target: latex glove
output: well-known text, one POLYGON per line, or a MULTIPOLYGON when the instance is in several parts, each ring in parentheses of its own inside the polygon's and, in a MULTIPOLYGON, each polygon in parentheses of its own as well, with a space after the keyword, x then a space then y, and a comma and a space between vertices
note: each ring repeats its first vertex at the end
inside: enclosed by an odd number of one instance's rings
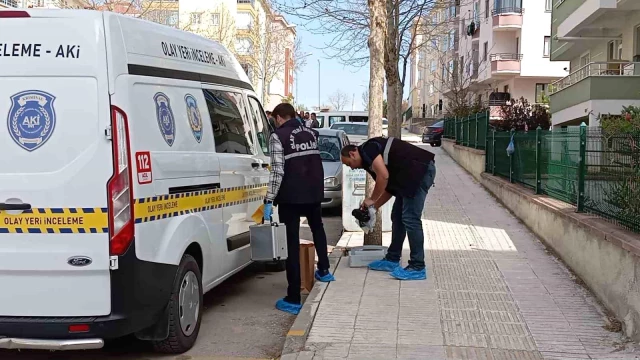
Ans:
POLYGON ((273 207, 272 203, 266 203, 265 205, 264 203, 263 218, 265 221, 270 222, 272 219, 272 214, 273 212, 272 205, 273 207))

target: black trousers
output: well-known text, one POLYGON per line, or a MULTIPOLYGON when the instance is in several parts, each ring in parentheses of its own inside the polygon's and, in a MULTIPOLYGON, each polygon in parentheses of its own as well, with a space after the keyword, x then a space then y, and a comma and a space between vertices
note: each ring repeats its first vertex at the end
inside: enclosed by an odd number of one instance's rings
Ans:
POLYGON ((322 211, 320 202, 312 204, 279 204, 279 220, 286 225, 286 229, 288 252, 288 256, 286 262, 286 269, 288 285, 287 296, 286 300, 291 303, 299 304, 301 301, 300 289, 301 285, 300 262, 300 216, 306 217, 313 236, 313 239, 318 257, 318 270, 329 270, 329 263, 327 251, 327 241, 322 219, 322 211))

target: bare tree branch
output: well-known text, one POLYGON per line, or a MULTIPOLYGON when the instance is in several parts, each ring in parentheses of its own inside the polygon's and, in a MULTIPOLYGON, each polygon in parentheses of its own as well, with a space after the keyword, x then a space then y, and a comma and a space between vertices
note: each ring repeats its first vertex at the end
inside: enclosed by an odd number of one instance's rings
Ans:
POLYGON ((328 102, 332 107, 334 110, 341 111, 348 105, 350 99, 348 94, 345 93, 340 90, 336 90, 335 92, 328 97, 328 102))

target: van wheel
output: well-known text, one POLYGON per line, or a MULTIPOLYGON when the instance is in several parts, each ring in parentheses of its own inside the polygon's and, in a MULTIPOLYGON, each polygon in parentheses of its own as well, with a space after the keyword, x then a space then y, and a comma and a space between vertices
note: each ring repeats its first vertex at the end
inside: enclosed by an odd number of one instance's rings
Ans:
POLYGON ((164 353, 180 354, 185 352, 192 348, 198 335, 201 323, 203 303, 203 296, 201 274, 199 267, 195 259, 191 255, 185 254, 182 258, 173 286, 172 294, 170 299, 168 315, 169 331, 168 336, 165 340, 153 342, 154 347, 156 351, 164 353))

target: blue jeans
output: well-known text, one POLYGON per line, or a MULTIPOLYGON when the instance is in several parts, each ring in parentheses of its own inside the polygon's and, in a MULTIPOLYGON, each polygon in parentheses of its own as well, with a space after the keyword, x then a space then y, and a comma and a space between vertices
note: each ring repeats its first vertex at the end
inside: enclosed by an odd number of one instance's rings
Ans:
POLYGON ((426 174, 422 180, 418 189, 412 198, 406 197, 396 197, 392 210, 391 216, 392 226, 392 235, 391 244, 386 255, 386 259, 390 261, 397 262, 401 259, 403 244, 405 237, 408 237, 410 249, 410 255, 409 266, 414 269, 421 270, 425 268, 424 253, 424 234, 421 220, 427 194, 434 181, 436 174, 435 162, 431 161, 426 174))

